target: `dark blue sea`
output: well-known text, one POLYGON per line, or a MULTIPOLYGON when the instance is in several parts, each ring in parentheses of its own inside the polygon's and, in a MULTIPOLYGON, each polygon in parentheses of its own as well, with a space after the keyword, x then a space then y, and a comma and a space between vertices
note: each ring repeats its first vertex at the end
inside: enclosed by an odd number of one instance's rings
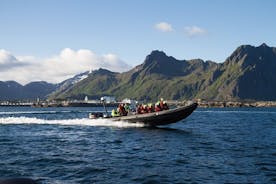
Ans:
POLYGON ((91 120, 87 118, 89 112, 103 110, 99 108, 42 108, 20 107, 0 107, 0 179, 14 177, 24 177, 31 178, 43 184, 72 184, 79 183, 83 184, 100 183, 192 183, 276 183, 276 108, 199 108, 188 118, 175 124, 157 128, 147 128, 140 124, 136 125, 120 122, 112 122, 108 120, 91 120))

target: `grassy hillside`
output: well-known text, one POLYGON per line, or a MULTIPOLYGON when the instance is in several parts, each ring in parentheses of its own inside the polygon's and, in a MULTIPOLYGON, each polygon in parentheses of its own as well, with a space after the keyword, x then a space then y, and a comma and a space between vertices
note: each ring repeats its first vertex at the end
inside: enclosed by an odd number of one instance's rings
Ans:
POLYGON ((160 51, 154 51, 146 57, 145 61, 140 65, 127 72, 121 73, 115 73, 102 69, 95 71, 87 78, 77 83, 65 90, 52 94, 51 98, 77 98, 81 99, 85 96, 96 98, 106 95, 115 96, 119 99, 128 98, 133 98, 146 101, 155 100, 161 97, 166 99, 177 100, 191 99, 198 98, 210 100, 240 100, 244 99, 263 100, 276 100, 276 49, 263 44, 262 46, 256 47, 245 45, 239 47, 234 51, 232 55, 227 58, 225 62, 220 64, 209 61, 205 62, 199 59, 191 60, 178 60, 160 51))

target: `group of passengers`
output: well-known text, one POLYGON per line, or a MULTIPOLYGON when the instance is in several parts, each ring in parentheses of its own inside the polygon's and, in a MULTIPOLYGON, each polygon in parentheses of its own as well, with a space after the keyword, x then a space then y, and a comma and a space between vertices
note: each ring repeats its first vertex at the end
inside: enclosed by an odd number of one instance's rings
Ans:
POLYGON ((126 104, 119 104, 118 108, 117 109, 113 109, 111 113, 112 118, 113 117, 122 116, 127 116, 127 115, 130 110, 129 106, 126 102, 126 104))
POLYGON ((138 104, 136 105, 136 109, 131 109, 129 105, 127 103, 125 104, 119 104, 118 108, 117 109, 113 109, 111 115, 112 117, 123 116, 127 116, 129 112, 133 112, 137 114, 143 114, 147 113, 158 112, 164 110, 168 110, 169 108, 166 102, 166 101, 163 100, 163 98, 161 98, 160 101, 159 101, 153 105, 152 103, 146 104, 138 104))

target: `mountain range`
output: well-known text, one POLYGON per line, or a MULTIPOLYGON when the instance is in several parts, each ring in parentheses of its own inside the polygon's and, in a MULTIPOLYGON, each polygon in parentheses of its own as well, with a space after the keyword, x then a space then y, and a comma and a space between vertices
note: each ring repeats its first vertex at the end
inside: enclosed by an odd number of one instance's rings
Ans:
POLYGON ((37 82, 32 82, 25 85, 24 86, 14 81, 5 81, 7 82, 0 81, 0 99, 1 101, 10 100, 35 100, 38 98, 42 99, 46 99, 47 95, 51 93, 56 90, 57 86, 56 84, 51 84, 43 81, 37 82))
MULTIPOLYGON (((222 63, 218 63, 210 61, 204 61, 200 59, 186 60, 178 60, 171 56, 167 56, 164 52, 155 50, 150 53, 145 59, 143 63, 126 72, 121 73, 117 73, 103 69, 96 70, 92 72, 87 72, 80 74, 57 85, 49 85, 49 90, 44 89, 43 94, 50 99, 82 99, 86 96, 93 98, 98 98, 105 95, 118 97, 118 99, 129 98, 134 98, 138 100, 149 101, 156 100, 161 97, 173 100, 195 99, 218 100, 233 100, 237 101, 244 100, 276 100, 276 48, 267 46, 265 43, 257 47, 249 45, 243 45, 239 47, 222 63)), ((0 95, 2 98, 2 88, 3 81, 0 85, 0 95)))

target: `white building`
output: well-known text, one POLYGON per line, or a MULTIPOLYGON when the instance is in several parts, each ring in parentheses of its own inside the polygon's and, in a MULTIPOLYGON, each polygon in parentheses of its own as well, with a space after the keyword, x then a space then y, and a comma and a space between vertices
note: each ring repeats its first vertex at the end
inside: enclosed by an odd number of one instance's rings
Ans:
POLYGON ((107 103, 115 103, 116 101, 115 97, 111 96, 106 96, 102 97, 105 101, 107 103))

